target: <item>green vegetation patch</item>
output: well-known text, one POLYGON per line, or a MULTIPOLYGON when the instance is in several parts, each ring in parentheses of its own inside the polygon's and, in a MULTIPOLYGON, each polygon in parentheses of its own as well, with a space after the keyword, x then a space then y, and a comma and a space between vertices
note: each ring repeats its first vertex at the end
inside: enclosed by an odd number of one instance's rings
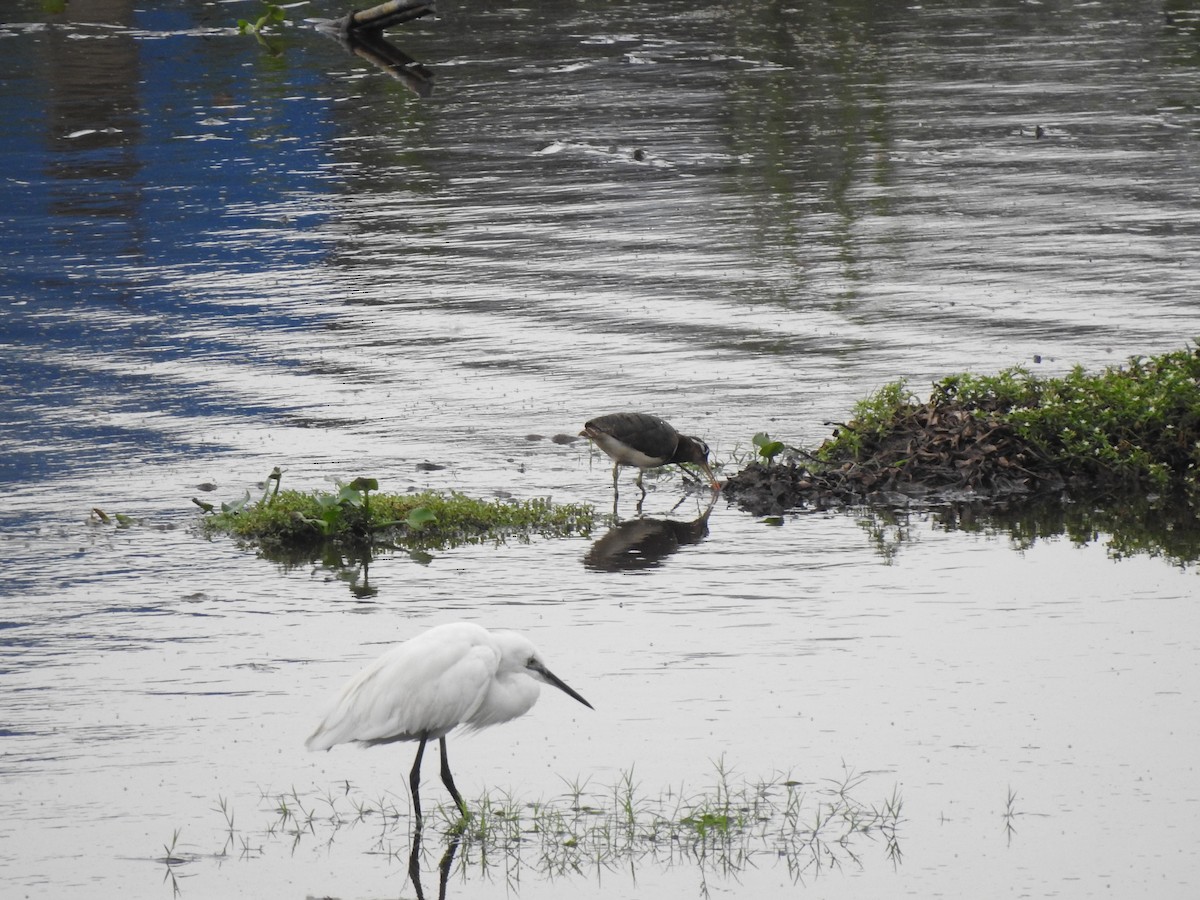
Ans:
POLYGON ((446 493, 426 492, 402 494, 377 493, 378 483, 374 478, 359 478, 333 492, 279 490, 280 474, 277 468, 268 480, 263 498, 252 503, 248 496, 234 503, 222 504, 220 511, 207 504, 200 504, 209 514, 202 520, 206 533, 226 533, 253 543, 270 552, 305 550, 331 545, 403 548, 407 550, 439 550, 461 545, 503 541, 511 537, 589 535, 596 522, 595 508, 585 504, 553 504, 547 499, 482 501, 456 492, 446 493))
POLYGON ((1194 489, 1200 485, 1200 348, 1146 359, 1136 356, 1125 366, 1091 375, 1078 366, 1062 378, 1038 379, 1022 368, 1009 369, 995 376, 958 375, 936 384, 931 402, 957 403, 976 416, 1008 424, 1016 433, 1072 476, 1147 483, 1161 489, 1179 481, 1194 489))
POLYGON ((921 402, 900 382, 889 384, 856 406, 851 422, 843 426, 811 456, 827 466, 871 469, 876 478, 867 487, 882 479, 894 486, 906 480, 934 486, 985 487, 1006 484, 1032 489, 1038 481, 1055 486, 1077 484, 1140 486, 1161 490, 1173 487, 1200 488, 1200 351, 1200 347, 1149 358, 1134 357, 1126 365, 1088 374, 1081 366, 1062 377, 1040 378, 1019 367, 993 375, 955 374, 936 383, 928 401, 921 402), (889 469, 899 477, 882 478, 889 469))
POLYGON ((991 375, 957 374, 935 383, 928 400, 920 400, 902 380, 889 384, 856 405, 850 422, 837 425, 832 437, 814 451, 796 450, 760 435, 755 440, 760 458, 728 480, 725 491, 744 507, 765 516, 809 505, 877 503, 903 505, 914 497, 947 500, 1069 496, 1084 499, 1138 495, 1188 507, 1191 520, 1200 494, 1200 347, 1147 358, 1137 356, 1124 365, 1089 374, 1081 366, 1060 377, 1038 377, 1019 367, 991 375))

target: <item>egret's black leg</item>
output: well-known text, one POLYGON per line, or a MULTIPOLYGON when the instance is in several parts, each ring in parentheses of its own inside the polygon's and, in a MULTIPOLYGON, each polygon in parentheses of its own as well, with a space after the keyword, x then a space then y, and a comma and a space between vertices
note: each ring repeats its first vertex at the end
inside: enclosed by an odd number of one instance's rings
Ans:
MULTIPOLYGON (((438 900, 445 900, 447 892, 447 883, 454 859, 462 841, 462 834, 460 830, 455 830, 439 863, 439 877, 438 900)), ((421 882, 421 869, 420 865, 421 849, 421 831, 415 832, 409 859, 409 876, 418 900, 425 900, 421 882)))
POLYGON ((409 876, 414 888, 416 894, 417 900, 424 900, 424 896, 421 885, 420 878, 420 873, 421 829, 418 827, 414 832, 409 861, 409 876))
POLYGON ((445 736, 439 739, 441 756, 441 776, 444 784, 455 801, 464 819, 468 818, 468 813, 466 805, 454 784, 448 762, 446 742, 445 736))
POLYGON ((420 768, 427 739, 426 737, 422 737, 419 743, 418 749, 410 775, 409 783, 412 796, 416 828, 419 833, 422 826, 422 816, 419 799, 420 768))
POLYGON ((448 878, 456 854, 461 842, 462 836, 460 832, 455 832, 439 865, 440 878, 439 885, 439 900, 445 900, 448 878))
POLYGON ((614 503, 614 509, 619 496, 618 477, 619 475, 620 463, 614 464, 613 473, 614 503))

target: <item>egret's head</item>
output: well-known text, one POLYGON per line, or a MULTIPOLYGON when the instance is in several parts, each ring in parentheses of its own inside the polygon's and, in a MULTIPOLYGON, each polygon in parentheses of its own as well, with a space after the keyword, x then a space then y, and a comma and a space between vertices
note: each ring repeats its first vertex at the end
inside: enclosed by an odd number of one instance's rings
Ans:
POLYGON ((494 633, 501 642, 502 656, 499 669, 516 672, 522 672, 530 677, 555 687, 589 708, 593 708, 590 703, 550 671, 542 661, 541 656, 531 642, 522 636, 512 632, 494 633))

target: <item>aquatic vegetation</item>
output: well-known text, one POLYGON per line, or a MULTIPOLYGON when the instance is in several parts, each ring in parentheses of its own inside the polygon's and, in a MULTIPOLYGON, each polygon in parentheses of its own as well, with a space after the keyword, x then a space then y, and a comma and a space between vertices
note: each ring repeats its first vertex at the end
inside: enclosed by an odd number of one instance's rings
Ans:
POLYGON ((839 427, 834 433, 834 437, 819 448, 816 454, 818 459, 831 462, 844 458, 859 458, 868 452, 873 443, 883 439, 919 405, 917 397, 908 390, 906 380, 902 379, 885 385, 869 396, 856 403, 850 423, 839 427))
POLYGON ((752 442, 757 449, 757 453, 759 458, 767 462, 771 461, 785 449, 785 445, 779 441, 771 439, 768 433, 764 432, 760 432, 753 435, 752 442))
MULTIPOLYGON (((435 850, 451 845, 457 854, 456 869, 462 875, 487 875, 501 869, 510 885, 524 877, 555 878, 596 875, 620 867, 692 865, 705 876, 735 876, 746 869, 784 862, 793 881, 849 866, 861 867, 867 850, 873 849, 892 866, 902 863, 903 800, 896 787, 876 804, 859 799, 866 777, 847 769, 839 776, 808 785, 779 774, 763 780, 739 779, 719 760, 711 783, 693 792, 680 787, 647 792, 629 770, 611 786, 594 787, 588 782, 565 782, 564 792, 549 799, 527 799, 494 789, 468 802, 469 817, 464 820, 451 802, 426 815, 422 843, 435 850)), ((357 852, 388 855, 402 862, 410 858, 412 833, 406 798, 365 796, 346 781, 307 793, 262 791, 257 803, 267 822, 248 837, 238 831, 225 801, 219 803, 225 847, 220 856, 241 845, 240 858, 253 859, 281 844, 290 854, 302 845, 358 847, 357 852)))
POLYGON ((995 375, 957 374, 937 382, 928 401, 921 404, 901 382, 890 384, 856 406, 852 422, 842 426, 813 455, 824 464, 887 467, 910 475, 909 480, 928 481, 936 464, 948 468, 948 483, 974 487, 1012 475, 1029 488, 1037 481, 1141 486, 1161 491, 1172 486, 1200 489, 1200 347, 1148 358, 1134 357, 1125 365, 1090 374, 1078 366, 1063 377, 1039 378, 1023 368, 1010 368, 995 375))
POLYGON ((207 509, 201 523, 206 533, 226 533, 260 546, 268 554, 317 554, 330 545, 354 548, 397 549, 416 552, 537 535, 552 537, 590 534, 596 520, 595 508, 585 504, 554 504, 547 499, 481 501, 458 493, 425 492, 402 494, 379 493, 377 479, 362 477, 338 486, 337 491, 280 490, 281 472, 276 468, 268 478, 262 499, 253 503, 248 492, 240 500, 222 504, 219 512, 212 504, 199 504, 207 509))
POLYGON ((93 507, 89 515, 89 522, 102 525, 114 525, 119 529, 129 528, 133 526, 142 524, 141 520, 123 513, 107 513, 99 507, 93 507))
POLYGON ((1002 815, 1007 843, 1011 845, 1012 840, 1016 833, 1016 830, 1014 821, 1016 816, 1021 814, 1016 808, 1016 803, 1017 795, 1010 786, 1008 789, 1005 810, 1002 815))
POLYGON ((1134 357, 1125 365, 1090 374, 1078 366, 1064 377, 1040 378, 1018 367, 990 376, 963 373, 937 381, 928 400, 920 401, 901 380, 887 385, 856 405, 850 422, 838 425, 830 438, 814 451, 791 451, 780 462, 766 456, 729 480, 730 495, 769 491, 776 506, 794 493, 798 498, 858 502, 870 495, 949 496, 955 492, 994 497, 1051 492, 1125 488, 1200 493, 1200 347, 1149 358, 1134 357))
POLYGON ((1081 545, 1105 539, 1113 557, 1147 554, 1165 557, 1181 565, 1200 560, 1200 530, 1196 525, 1200 499, 1200 347, 1136 359, 1091 375, 1078 366, 1062 377, 1040 378, 1018 367, 992 375, 959 374, 937 381, 927 402, 919 400, 902 380, 887 385, 856 405, 852 417, 814 452, 785 447, 777 456, 754 460, 727 480, 725 495, 757 515, 772 516, 807 507, 857 506, 871 509, 862 522, 885 558, 893 555, 904 530, 881 518, 883 510, 902 511, 917 506, 951 529, 1008 530, 1017 546, 1062 533, 1081 545))
POLYGON ((1150 358, 1134 357, 1125 365, 1091 375, 1078 366, 1062 378, 1039 379, 1019 367, 991 376, 958 375, 936 384, 934 396, 956 401, 977 415, 992 416, 1011 425, 1017 433, 1070 472, 1105 479, 1138 482, 1162 489, 1180 481, 1195 489, 1200 483, 1200 347, 1150 358))
POLYGON ((260 35, 269 26, 284 22, 286 15, 284 8, 268 0, 262 0, 266 9, 254 22, 244 19, 237 19, 238 33, 260 35))

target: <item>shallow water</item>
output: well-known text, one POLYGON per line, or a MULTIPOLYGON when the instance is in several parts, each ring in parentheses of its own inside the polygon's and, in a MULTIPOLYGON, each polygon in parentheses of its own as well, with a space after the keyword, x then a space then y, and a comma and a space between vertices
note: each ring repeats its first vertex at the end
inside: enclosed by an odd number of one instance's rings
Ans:
MULTIPOLYGON (((863 513, 803 513, 772 526, 718 500, 704 528, 676 531, 634 567, 617 567, 606 536, 446 551, 425 566, 387 555, 354 576, 315 564, 288 568, 195 532, 192 499, 233 500, 281 465, 286 486, 313 488, 368 473, 393 492, 419 487, 611 505, 610 466, 581 443, 553 443, 599 411, 645 407, 704 437, 731 472, 757 430, 810 446, 875 386, 906 376, 918 392, 941 374, 1022 364, 1046 373, 1180 348, 1197 332, 1196 29, 1183 11, 1170 23, 1129 1, 1070 6, 837 4, 814 11, 749 5, 543 3, 514 8, 460 4, 390 34, 434 73, 434 94, 422 100, 300 21, 340 10, 293 9, 275 56, 227 27, 254 5, 94 1, 54 17, 23 1, 0 28, 0 146, 9 201, 0 212, 3 375, 0 534, 3 663, 0 876, 23 896, 413 895, 404 863, 364 829, 292 842, 268 831, 280 791, 311 799, 344 783, 403 808, 408 748, 306 755, 301 743, 342 681, 388 645, 436 622, 462 618, 525 630, 596 712, 548 694, 525 720, 451 742, 459 787, 534 800, 562 795, 566 778, 610 786, 631 770, 645 795, 704 789, 718 759, 752 783, 787 776, 816 791, 853 770, 864 804, 904 796, 898 864, 873 840, 800 878, 766 850, 735 872, 649 858, 553 879, 526 861, 514 889, 522 896, 695 896, 702 891, 874 896, 1003 893, 1184 896, 1197 879, 1196 570, 1146 556, 1111 559, 1102 533, 1085 546, 947 529, 921 511, 888 526, 863 513), (237 850, 226 858, 222 798, 236 811, 237 850), (93 507, 139 520, 127 529, 89 519, 93 507), (178 828, 179 866, 159 862, 178 828)), ((708 503, 668 476, 650 480, 644 514, 690 522, 708 503)), ((511 871, 466 858, 448 893, 477 897, 513 889, 511 871)), ((618 512, 632 517, 637 493, 626 473, 618 512)))

